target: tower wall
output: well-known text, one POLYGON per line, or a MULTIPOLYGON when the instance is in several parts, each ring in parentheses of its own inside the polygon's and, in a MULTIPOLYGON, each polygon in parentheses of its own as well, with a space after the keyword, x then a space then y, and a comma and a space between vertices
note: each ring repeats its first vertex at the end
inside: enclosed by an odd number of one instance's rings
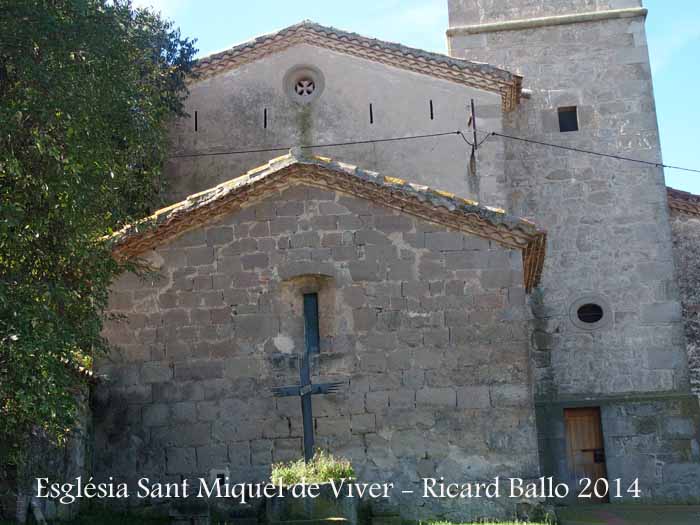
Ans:
MULTIPOLYGON (((536 320, 532 345, 543 472, 573 483, 575 479, 568 455, 564 411, 565 407, 600 406, 609 478, 639 479, 643 499, 659 501, 697 501, 700 496, 697 402, 689 395, 688 374, 663 172, 655 167, 518 141, 491 137, 503 141, 510 213, 531 218, 548 232, 547 258, 541 287, 532 298, 536 320), (590 325, 579 321, 576 309, 589 302, 603 308, 603 320, 590 325)), ((495 0, 449 0, 448 45, 452 56, 491 63, 524 75, 524 87, 532 92, 516 110, 504 117, 504 135, 654 162, 662 162, 644 22, 646 13, 638 0, 564 1, 525 0, 502 2, 495 0), (559 108, 577 107, 578 131, 560 132, 559 108)))

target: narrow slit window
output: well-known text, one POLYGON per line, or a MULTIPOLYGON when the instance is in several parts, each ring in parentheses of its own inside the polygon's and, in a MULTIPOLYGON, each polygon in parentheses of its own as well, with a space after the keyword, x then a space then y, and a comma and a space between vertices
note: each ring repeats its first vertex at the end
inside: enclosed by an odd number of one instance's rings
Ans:
POLYGON ((430 120, 434 120, 434 109, 433 102, 431 99, 429 103, 430 113, 430 120))
POLYGON ((263 117, 263 123, 264 129, 267 129, 268 125, 268 119, 267 108, 264 108, 263 117))
POLYGON ((197 132, 198 130, 198 113, 196 110, 194 113, 194 131, 197 132))
POLYGON ((308 293, 303 296, 304 301, 305 343, 309 354, 318 354, 320 350, 320 336, 319 323, 318 300, 318 293, 308 293))
POLYGON ((577 106, 572 106, 570 107, 560 107, 558 110, 558 115, 560 132, 569 132, 578 131, 579 129, 577 111, 577 106))
POLYGON ((373 112, 373 106, 371 102, 369 105, 369 116, 370 124, 372 124, 374 123, 373 112))

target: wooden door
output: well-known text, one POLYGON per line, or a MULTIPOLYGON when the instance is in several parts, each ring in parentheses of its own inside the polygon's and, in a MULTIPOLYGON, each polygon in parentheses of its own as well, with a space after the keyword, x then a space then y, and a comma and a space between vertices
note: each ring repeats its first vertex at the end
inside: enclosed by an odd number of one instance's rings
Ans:
MULTIPOLYGON (((583 478, 589 478, 593 484, 598 479, 607 477, 604 446, 600 416, 600 410, 597 406, 593 408, 581 408, 565 409, 564 414, 565 421, 569 471, 575 480, 578 491, 582 488, 578 481, 583 478)), ((607 501, 607 497, 596 501, 607 501)))

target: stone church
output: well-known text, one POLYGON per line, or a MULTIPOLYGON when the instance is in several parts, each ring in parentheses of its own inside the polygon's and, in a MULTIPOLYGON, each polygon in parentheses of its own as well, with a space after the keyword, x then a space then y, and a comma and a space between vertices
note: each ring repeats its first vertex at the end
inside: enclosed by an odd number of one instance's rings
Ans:
MULTIPOLYGON (((95 395, 95 477, 134 480, 144 476, 164 481, 225 475, 234 482, 267 480, 271 463, 303 457, 305 435, 312 430, 316 446, 351 460, 361 481, 393 481, 399 489, 417 490, 423 477, 459 482, 551 476, 577 490, 580 477, 621 479, 623 492, 609 502, 700 503, 700 411, 692 387, 699 389, 700 197, 665 187, 655 107, 645 30, 646 9, 636 0, 449 0, 448 55, 440 55, 305 21, 198 60, 187 103, 188 116, 172 124, 172 156, 166 168, 170 206, 121 232, 114 242, 115 258, 139 258, 154 270, 152 279, 126 274, 114 284, 109 310, 123 318, 107 323, 105 332, 115 351, 96 365, 102 380, 95 395), (299 393, 312 401, 311 429, 304 427, 299 393), (578 149, 648 161, 637 163, 565 149, 578 149), (625 490, 637 478, 640 499, 625 490)), ((517 500, 425 500, 398 492, 394 501, 405 518, 511 516, 517 500)))

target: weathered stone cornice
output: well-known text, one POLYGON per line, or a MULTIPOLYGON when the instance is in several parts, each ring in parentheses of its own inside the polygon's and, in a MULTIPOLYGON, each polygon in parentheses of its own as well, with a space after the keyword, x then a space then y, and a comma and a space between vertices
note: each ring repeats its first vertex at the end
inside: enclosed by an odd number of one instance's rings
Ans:
POLYGON ((647 16, 648 9, 640 7, 638 8, 630 8, 561 15, 515 20, 494 22, 449 28, 447 31, 447 37, 459 36, 491 32, 531 29, 541 27, 589 22, 612 19, 629 18, 643 16, 647 16))
POLYGON ((645 392, 606 393, 594 394, 575 394, 564 395, 550 399, 543 398, 535 400, 535 405, 542 407, 565 407, 569 408, 578 407, 585 407, 593 405, 599 405, 655 401, 679 401, 687 400, 697 403, 697 397, 693 394, 689 392, 668 391, 650 392, 645 392))
POLYGON ((491 240, 507 248, 521 250, 523 259, 525 289, 529 291, 538 284, 544 263, 546 234, 529 221, 507 215, 503 210, 487 207, 455 195, 361 169, 323 157, 298 157, 290 154, 276 159, 239 177, 188 197, 183 201, 157 211, 153 215, 122 229, 110 238, 115 259, 122 260, 137 256, 187 231, 213 222, 275 192, 296 184, 311 185, 353 195, 445 227, 491 240))

